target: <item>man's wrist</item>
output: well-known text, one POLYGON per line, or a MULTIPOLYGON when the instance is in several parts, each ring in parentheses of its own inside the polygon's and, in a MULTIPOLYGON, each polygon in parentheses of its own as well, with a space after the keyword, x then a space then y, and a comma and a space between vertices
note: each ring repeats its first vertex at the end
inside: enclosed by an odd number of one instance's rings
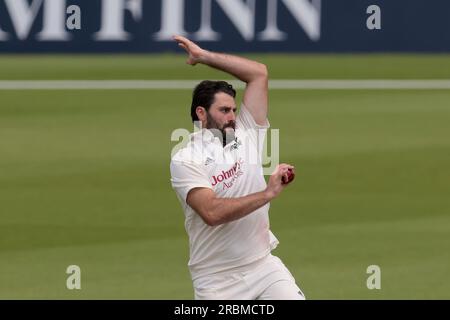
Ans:
POLYGON ((213 53, 210 51, 203 49, 203 51, 199 58, 198 57, 198 62, 204 64, 209 64, 210 60, 211 62, 211 57, 213 53))
POLYGON ((275 198, 275 192, 274 192, 268 188, 267 188, 263 191, 264 199, 268 202, 269 202, 273 199, 275 198))

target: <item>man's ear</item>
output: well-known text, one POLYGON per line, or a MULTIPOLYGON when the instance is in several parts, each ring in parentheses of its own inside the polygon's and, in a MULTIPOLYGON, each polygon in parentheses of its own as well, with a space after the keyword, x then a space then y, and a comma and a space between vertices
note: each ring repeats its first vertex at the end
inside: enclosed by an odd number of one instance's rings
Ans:
POLYGON ((197 106, 196 109, 196 113, 199 120, 200 121, 203 123, 204 122, 207 120, 207 112, 205 108, 201 106, 197 106))

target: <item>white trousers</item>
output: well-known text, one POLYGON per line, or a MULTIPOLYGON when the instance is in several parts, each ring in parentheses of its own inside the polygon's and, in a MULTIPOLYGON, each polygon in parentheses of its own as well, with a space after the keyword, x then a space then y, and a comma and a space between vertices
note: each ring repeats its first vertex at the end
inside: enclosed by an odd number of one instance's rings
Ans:
POLYGON ((296 283, 294 278, 286 267, 278 257, 269 254, 269 255, 253 263, 243 267, 236 268, 232 270, 203 277, 194 280, 195 300, 305 300, 305 296, 296 283))

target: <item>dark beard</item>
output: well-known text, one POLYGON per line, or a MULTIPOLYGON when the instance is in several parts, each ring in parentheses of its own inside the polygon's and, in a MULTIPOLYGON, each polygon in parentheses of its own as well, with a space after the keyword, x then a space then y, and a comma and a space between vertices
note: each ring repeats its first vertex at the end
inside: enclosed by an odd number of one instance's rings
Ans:
POLYGON ((208 111, 207 114, 207 121, 206 128, 210 130, 215 137, 219 138, 219 139, 222 143, 223 147, 224 147, 229 143, 235 140, 235 121, 231 121, 226 124, 222 127, 220 127, 218 123, 213 119, 209 113, 208 111), (227 128, 231 128, 234 130, 224 130, 227 128))

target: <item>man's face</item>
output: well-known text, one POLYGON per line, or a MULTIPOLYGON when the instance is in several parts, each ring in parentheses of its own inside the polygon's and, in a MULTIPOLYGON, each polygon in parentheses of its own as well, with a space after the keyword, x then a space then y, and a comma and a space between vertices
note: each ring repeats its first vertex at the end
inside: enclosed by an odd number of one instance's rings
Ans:
POLYGON ((220 138, 224 138, 224 145, 230 141, 234 139, 235 124, 236 118, 236 107, 235 102, 233 97, 223 92, 218 92, 220 93, 216 93, 214 103, 210 107, 207 113, 206 129, 217 129, 211 131, 220 131, 221 135, 220 138))

